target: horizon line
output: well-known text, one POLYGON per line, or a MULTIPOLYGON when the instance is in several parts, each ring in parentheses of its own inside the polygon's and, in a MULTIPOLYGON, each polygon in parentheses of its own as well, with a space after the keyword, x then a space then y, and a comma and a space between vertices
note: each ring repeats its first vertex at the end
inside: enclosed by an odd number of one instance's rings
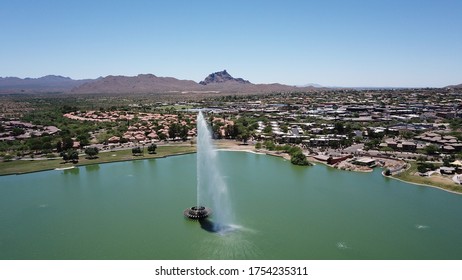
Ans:
MULTIPOLYGON (((449 85, 441 86, 402 86, 384 85, 380 86, 376 85, 364 86, 342 86, 336 85, 330 86, 322 85, 317 83, 295 84, 288 84, 281 82, 275 82, 255 83, 248 80, 253 84, 272 84, 276 83, 288 86, 299 87, 312 87, 322 89, 322 88, 341 89, 406 89, 429 88, 449 88, 455 86, 461 85, 462 83, 454 83, 449 85)), ((172 76, 159 76, 155 74, 151 73, 139 73, 135 75, 123 74, 111 74, 104 76, 101 75, 95 78, 74 78, 70 76, 63 75, 57 74, 48 74, 41 76, 34 77, 28 76, 0 76, 0 79, 12 78, 16 78, 24 80, 27 79, 38 79, 43 78, 49 76, 53 76, 57 77, 68 78, 75 81, 82 80, 96 80, 101 78, 105 78, 110 76, 117 77, 135 77, 143 75, 152 75, 161 78, 174 78, 180 80, 189 80, 197 83, 201 82, 193 79, 187 79, 179 78, 172 76)), ((216 73, 217 72, 213 72, 209 74, 216 73)))

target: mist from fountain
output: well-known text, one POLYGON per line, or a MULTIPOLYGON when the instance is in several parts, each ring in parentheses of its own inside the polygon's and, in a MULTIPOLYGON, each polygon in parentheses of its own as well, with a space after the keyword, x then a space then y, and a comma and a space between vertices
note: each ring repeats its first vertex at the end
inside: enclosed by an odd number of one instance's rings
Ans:
POLYGON ((210 205, 213 212, 213 231, 220 232, 226 230, 232 223, 232 213, 229 200, 227 186, 223 179, 221 174, 217 157, 217 152, 212 141, 212 135, 206 120, 201 110, 197 118, 197 205, 210 205))

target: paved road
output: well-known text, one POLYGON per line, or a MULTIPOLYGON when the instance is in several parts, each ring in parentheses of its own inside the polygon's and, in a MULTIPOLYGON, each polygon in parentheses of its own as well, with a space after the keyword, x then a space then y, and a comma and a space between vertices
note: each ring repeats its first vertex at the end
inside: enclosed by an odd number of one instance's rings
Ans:
POLYGON ((344 151, 348 153, 354 153, 360 151, 362 151, 364 148, 364 144, 355 144, 351 146, 344 149, 343 151, 344 151))

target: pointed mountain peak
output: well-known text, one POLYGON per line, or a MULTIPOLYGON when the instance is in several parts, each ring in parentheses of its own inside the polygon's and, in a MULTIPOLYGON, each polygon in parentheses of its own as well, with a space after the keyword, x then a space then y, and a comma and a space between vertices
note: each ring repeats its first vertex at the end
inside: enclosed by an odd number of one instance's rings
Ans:
POLYGON ((231 81, 237 82, 243 84, 252 84, 247 80, 245 80, 241 78, 234 78, 225 70, 222 71, 213 73, 207 76, 204 80, 199 83, 203 85, 218 83, 222 83, 226 82, 231 81))

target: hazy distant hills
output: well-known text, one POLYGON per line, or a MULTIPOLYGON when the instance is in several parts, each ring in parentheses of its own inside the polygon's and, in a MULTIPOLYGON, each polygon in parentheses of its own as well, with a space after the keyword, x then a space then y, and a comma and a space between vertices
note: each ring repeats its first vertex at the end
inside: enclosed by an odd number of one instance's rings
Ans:
POLYGON ((275 83, 273 84, 254 84, 249 81, 242 78, 233 78, 225 69, 224 71, 212 73, 199 83, 191 80, 181 80, 171 77, 160 77, 150 74, 141 74, 133 77, 125 76, 111 76, 90 80, 73 80, 69 78, 58 76, 47 76, 35 79, 31 78, 27 78, 23 79, 11 77, 5 78, 0 78, 0 92, 4 93, 33 92, 68 92, 77 94, 81 93, 92 94, 90 93, 120 94, 143 93, 205 93, 209 92, 222 93, 255 93, 286 92, 306 90, 314 90, 313 86, 303 87, 290 86, 275 83))
POLYGON ((311 87, 320 88, 321 88, 325 87, 319 84, 314 83, 310 83, 308 84, 303 85, 300 87, 311 87))
POLYGON ((457 84, 459 85, 452 85, 446 87, 450 88, 462 88, 462 84, 457 84))
POLYGON ((15 77, 6 77, 4 78, 0 77, 0 92, 5 93, 11 93, 24 92, 28 93, 33 92, 66 92, 78 86, 79 86, 92 80, 74 80, 70 78, 54 75, 50 75, 39 78, 25 78, 23 79, 15 77))

